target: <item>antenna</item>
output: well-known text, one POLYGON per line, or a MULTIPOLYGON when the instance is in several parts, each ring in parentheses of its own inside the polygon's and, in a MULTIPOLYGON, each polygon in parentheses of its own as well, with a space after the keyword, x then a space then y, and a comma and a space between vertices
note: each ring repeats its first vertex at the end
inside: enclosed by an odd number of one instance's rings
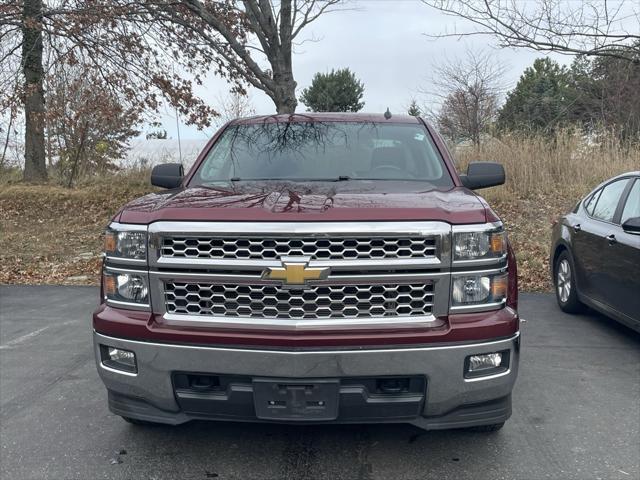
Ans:
POLYGON ((388 107, 384 114, 384 118, 388 120, 392 117, 392 115, 389 109, 388 107))
POLYGON ((175 110, 176 114, 176 121, 177 133, 178 141, 179 155, 180 163, 182 163, 181 139, 180 132, 180 128, 179 113, 177 108, 177 106, 175 110))
MULTIPOLYGON (((179 156, 180 164, 182 164, 182 156, 181 143, 180 126, 179 113, 177 104, 175 105, 176 123, 177 135, 179 152, 179 156)), ((173 65, 172 66, 172 71, 175 77, 175 69, 173 65)))

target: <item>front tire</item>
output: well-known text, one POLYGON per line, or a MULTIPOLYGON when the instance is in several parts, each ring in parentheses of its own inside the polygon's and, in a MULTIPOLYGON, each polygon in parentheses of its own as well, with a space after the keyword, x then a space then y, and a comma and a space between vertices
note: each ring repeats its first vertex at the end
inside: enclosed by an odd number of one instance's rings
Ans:
POLYGON ((579 313, 582 309, 582 305, 578 298, 575 280, 575 274, 574 263, 570 253, 566 250, 561 252, 556 261, 554 272, 554 283, 557 302, 561 310, 567 313, 579 313))

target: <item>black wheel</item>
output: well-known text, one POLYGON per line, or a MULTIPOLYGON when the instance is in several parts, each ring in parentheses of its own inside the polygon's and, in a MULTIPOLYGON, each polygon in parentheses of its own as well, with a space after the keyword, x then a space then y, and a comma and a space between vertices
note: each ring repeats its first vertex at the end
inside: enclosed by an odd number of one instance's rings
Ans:
POLYGON ((157 423, 151 422, 132 418, 130 417, 122 416, 121 418, 128 423, 133 425, 140 426, 149 426, 160 425, 157 423))
POLYGON ((570 252, 566 251, 561 252, 556 261, 554 279, 555 291, 558 304, 563 311, 569 313, 576 313, 582 311, 582 305, 579 301, 575 282, 574 265, 570 252))
POLYGON ((500 431, 498 430, 502 429, 505 424, 505 422, 494 424, 472 427, 471 426, 471 430, 477 432, 481 432, 486 433, 500 431))

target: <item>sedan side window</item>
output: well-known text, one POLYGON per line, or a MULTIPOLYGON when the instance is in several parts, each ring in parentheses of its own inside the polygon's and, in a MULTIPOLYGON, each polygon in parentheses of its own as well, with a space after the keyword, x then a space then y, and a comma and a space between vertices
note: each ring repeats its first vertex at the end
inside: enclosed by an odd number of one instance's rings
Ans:
POLYGON ((627 219, 633 218, 640 217, 640 179, 636 180, 634 185, 629 193, 622 215, 621 219, 621 223, 624 223, 627 219))
POLYGON ((585 209, 589 216, 593 215, 593 211, 599 197, 602 191, 602 189, 601 189, 597 191, 585 202, 585 209))
POLYGON ((627 185, 629 179, 623 179, 610 183, 603 188, 592 215, 594 218, 605 221, 612 222, 622 194, 627 185))

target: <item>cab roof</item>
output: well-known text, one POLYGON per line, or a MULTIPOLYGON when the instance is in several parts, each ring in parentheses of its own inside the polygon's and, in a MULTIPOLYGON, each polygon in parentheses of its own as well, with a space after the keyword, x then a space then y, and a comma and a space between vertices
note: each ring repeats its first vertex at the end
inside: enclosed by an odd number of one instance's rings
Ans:
POLYGON ((421 122, 417 117, 404 114, 392 114, 391 118, 386 119, 383 113, 327 113, 305 112, 306 113, 285 114, 267 115, 236 119, 230 122, 230 125, 247 125, 267 123, 308 122, 357 122, 368 123, 372 122, 381 123, 392 123, 415 124, 421 122))

